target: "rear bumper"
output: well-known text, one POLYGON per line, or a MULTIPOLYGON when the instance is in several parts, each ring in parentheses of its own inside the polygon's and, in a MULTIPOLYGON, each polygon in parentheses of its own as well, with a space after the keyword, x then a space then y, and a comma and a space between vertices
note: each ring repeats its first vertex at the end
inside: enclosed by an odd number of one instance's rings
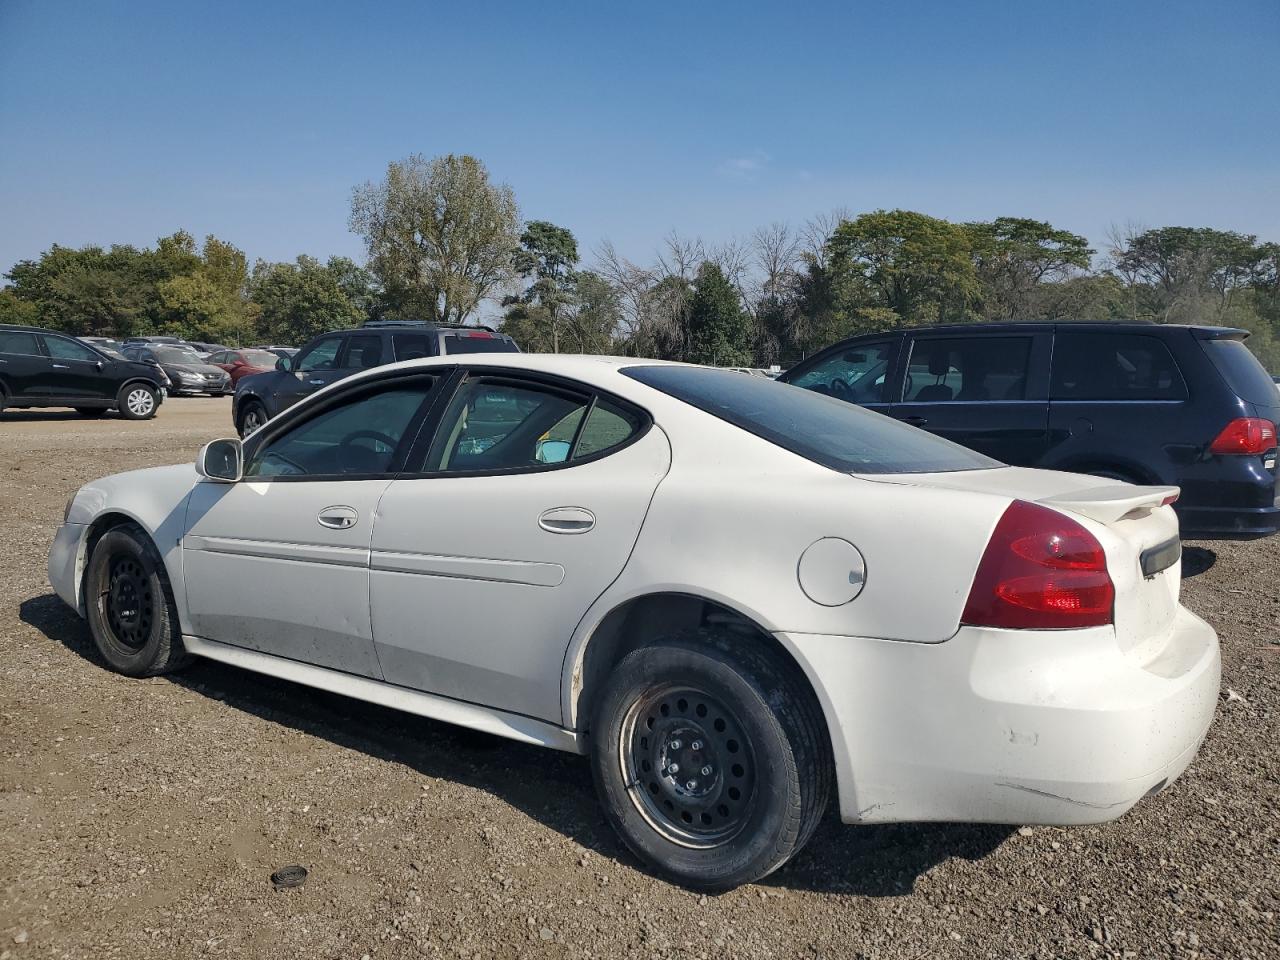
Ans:
POLYGON ((1146 795, 1171 783, 1190 763, 1211 722, 1218 696, 1220 657, 1214 629, 1180 606, 1166 646, 1146 664, 1120 651, 1111 627, 1072 631, 1008 631, 964 628, 943 644, 923 644, 801 634, 779 634, 810 676, 824 708, 835 754, 841 817, 845 822, 942 821, 1060 824, 1098 823, 1117 818, 1146 795))
POLYGON ((1280 532, 1280 506, 1271 506, 1248 508, 1240 507, 1212 507, 1190 506, 1178 510, 1181 534, 1184 539, 1215 539, 1246 540, 1262 538, 1280 532))

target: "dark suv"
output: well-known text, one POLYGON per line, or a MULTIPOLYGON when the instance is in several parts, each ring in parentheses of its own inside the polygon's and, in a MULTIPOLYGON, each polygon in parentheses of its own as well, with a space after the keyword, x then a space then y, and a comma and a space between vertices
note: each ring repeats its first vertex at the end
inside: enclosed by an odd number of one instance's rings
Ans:
POLYGON ((166 376, 154 366, 129 361, 97 349, 75 338, 50 330, 32 327, 0 325, 0 411, 6 407, 72 407, 84 416, 100 416, 114 408, 126 419, 149 419, 154 416, 165 395, 166 376))
POLYGON ((233 420, 240 435, 244 436, 304 397, 340 379, 366 369, 398 361, 428 357, 486 352, 519 352, 519 347, 511 337, 484 326, 443 325, 420 321, 373 321, 358 329, 324 334, 310 341, 291 358, 281 357, 274 371, 245 377, 237 383, 233 404, 233 420))
POLYGON ((1183 491, 1176 506, 1185 538, 1252 539, 1280 530, 1276 442, 1280 392, 1245 344, 1248 332, 1223 327, 1116 323, 1009 323, 943 326, 859 336, 837 344, 787 371, 779 380, 877 410, 1013 465, 1074 471, 1143 484, 1177 484, 1183 491))

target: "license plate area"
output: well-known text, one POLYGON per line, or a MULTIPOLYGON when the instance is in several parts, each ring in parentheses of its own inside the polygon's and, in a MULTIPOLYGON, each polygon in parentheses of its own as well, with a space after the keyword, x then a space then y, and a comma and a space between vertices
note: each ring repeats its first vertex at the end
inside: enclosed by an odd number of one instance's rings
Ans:
POLYGON ((1173 566, 1181 558, 1181 542, 1179 538, 1175 537, 1169 540, 1145 550, 1140 554, 1140 564, 1144 578, 1149 579, 1160 572, 1173 566))

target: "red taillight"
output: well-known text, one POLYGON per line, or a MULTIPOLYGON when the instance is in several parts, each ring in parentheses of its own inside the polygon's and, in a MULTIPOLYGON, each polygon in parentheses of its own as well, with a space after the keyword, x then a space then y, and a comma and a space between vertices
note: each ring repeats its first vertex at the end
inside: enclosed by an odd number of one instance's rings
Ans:
POLYGON ((1017 499, 1006 510, 994 530, 978 568, 962 618, 964 624, 1013 629, 1059 629, 1105 625, 1113 622, 1114 590, 1101 545, 1087 529, 1062 513, 1017 499))
POLYGON ((1227 424, 1210 446, 1210 453, 1222 455, 1259 455, 1277 446, 1276 425, 1271 421, 1264 418, 1238 418, 1227 424))

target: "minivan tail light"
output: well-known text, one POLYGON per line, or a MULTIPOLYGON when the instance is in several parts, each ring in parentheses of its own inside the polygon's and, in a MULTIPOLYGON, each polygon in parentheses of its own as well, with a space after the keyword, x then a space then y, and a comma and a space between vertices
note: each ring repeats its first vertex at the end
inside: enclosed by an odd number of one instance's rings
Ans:
POLYGON ((1115 593, 1102 546, 1084 526, 1060 512, 1024 501, 1014 500, 1001 516, 983 554, 961 620, 968 625, 1013 629, 1065 629, 1112 624, 1115 593))
POLYGON ((1259 455, 1277 446, 1276 425, 1266 418, 1237 418, 1228 423, 1210 446, 1210 453, 1222 455, 1259 455))

